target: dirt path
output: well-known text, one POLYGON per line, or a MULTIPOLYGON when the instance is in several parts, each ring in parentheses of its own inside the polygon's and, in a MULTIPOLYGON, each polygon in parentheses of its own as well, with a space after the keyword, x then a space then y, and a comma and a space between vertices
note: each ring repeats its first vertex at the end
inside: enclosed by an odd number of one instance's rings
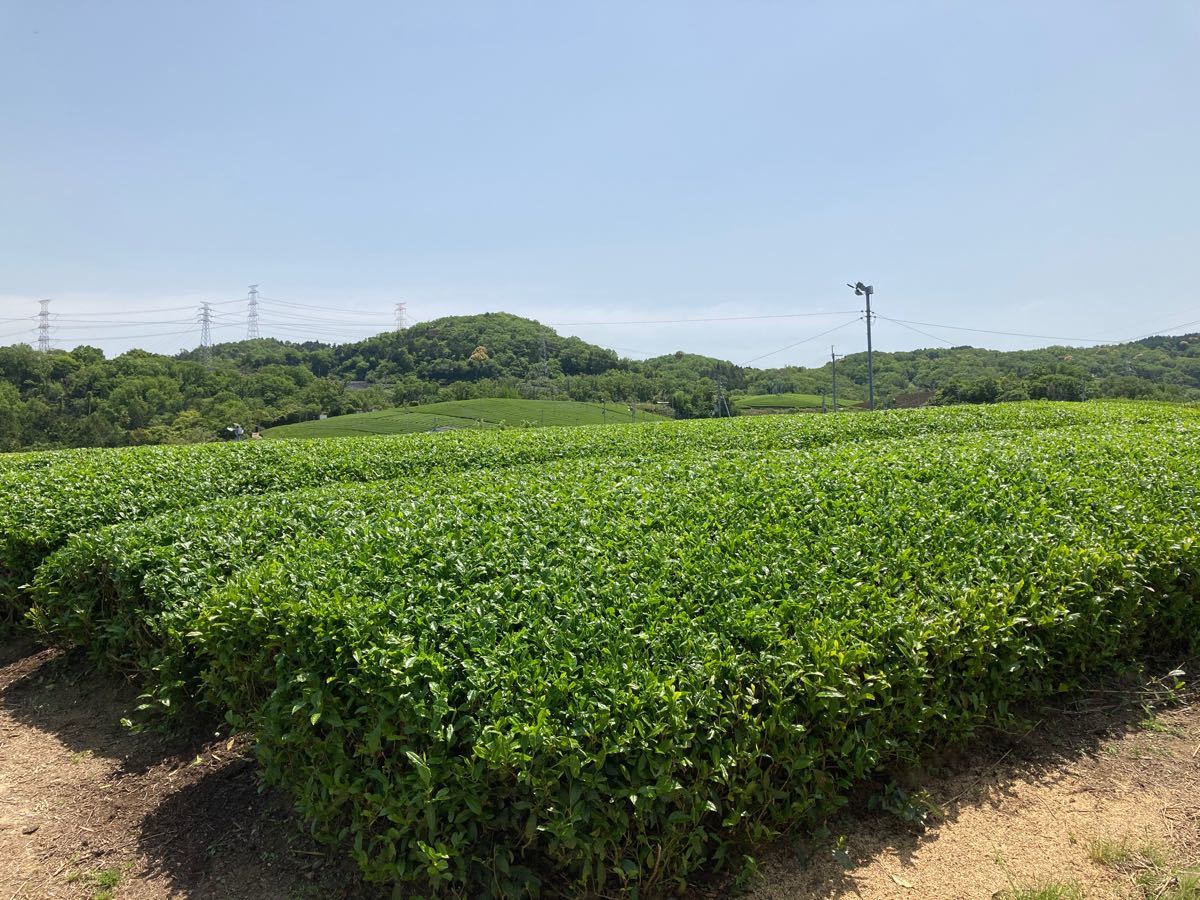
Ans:
MULTIPOLYGON (((847 817, 841 824, 844 846, 826 844, 805 867, 798 862, 809 849, 799 842, 783 842, 763 856, 760 885, 750 895, 757 900, 804 897, 925 898, 936 900, 1022 896, 1021 890, 1045 889, 1044 900, 1081 896, 1089 898, 1157 897, 1177 882, 1180 871, 1200 864, 1200 707, 1188 706, 1134 718, 1115 717, 1116 710, 1100 710, 1077 719, 1047 717, 1003 758, 961 759, 914 779, 913 787, 927 790, 933 805, 942 811, 924 831, 907 825, 900 816, 879 814, 847 817)), ((1180 896, 1200 899, 1200 890, 1180 896)))
POLYGON ((207 728, 183 735, 135 734, 119 723, 137 704, 136 690, 121 681, 98 675, 52 651, 12 642, 0 645, 0 900, 27 898, 285 898, 362 896, 351 871, 327 862, 323 853, 305 841, 282 799, 259 793, 253 763, 239 742, 207 728))
MULTIPOLYGON (((1095 694, 1080 706, 1047 712, 1029 733, 991 741, 906 779, 904 799, 925 790, 937 812, 922 831, 895 814, 857 812, 830 824, 831 836, 821 842, 783 840, 759 855, 759 876, 748 891, 752 898, 989 898, 1032 885, 1078 888, 1079 893, 1047 893, 1045 897, 1153 897, 1136 882, 1169 887, 1176 868, 1200 862, 1200 706, 1176 705, 1155 715, 1144 711, 1126 695, 1095 694)), ((26 644, 0 642, 0 900, 27 898, 336 898, 368 895, 347 865, 331 860, 305 840, 283 800, 258 789, 252 764, 237 739, 206 729, 183 735, 134 734, 118 723, 136 704, 136 691, 119 681, 89 673, 77 662, 26 644)), ((902 814, 926 807, 891 803, 902 814)))

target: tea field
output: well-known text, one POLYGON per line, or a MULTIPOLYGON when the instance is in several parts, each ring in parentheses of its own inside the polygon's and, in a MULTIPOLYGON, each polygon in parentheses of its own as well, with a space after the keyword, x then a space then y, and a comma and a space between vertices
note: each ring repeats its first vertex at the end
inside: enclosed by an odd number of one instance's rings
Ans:
POLYGON ((146 691, 148 713, 210 712, 253 736, 264 779, 289 791, 315 833, 352 855, 368 878, 413 891, 513 895, 673 891, 780 831, 816 825, 866 779, 1006 720, 1021 703, 1071 691, 1085 678, 1131 666, 1146 652, 1184 656, 1200 651, 1200 416, 1188 408, 1132 403, 1002 405, 835 416, 804 416, 28 454, 0 466, 0 606, 9 629, 31 629, 51 644, 82 647, 98 664, 133 675, 146 691))
MULTIPOLYGON (((741 396, 733 401, 738 410, 745 411, 756 410, 778 412, 792 412, 800 410, 819 410, 822 406, 822 397, 814 394, 788 393, 741 396)), ((842 398, 838 406, 859 406, 858 401, 842 398)))
POLYGON ((479 398, 459 401, 447 401, 366 413, 342 415, 331 418, 274 427, 263 433, 266 438, 324 438, 362 435, 399 434, 466 428, 535 427, 613 424, 635 421, 663 421, 665 417, 639 409, 631 416, 628 406, 563 400, 532 400, 501 398, 479 398))

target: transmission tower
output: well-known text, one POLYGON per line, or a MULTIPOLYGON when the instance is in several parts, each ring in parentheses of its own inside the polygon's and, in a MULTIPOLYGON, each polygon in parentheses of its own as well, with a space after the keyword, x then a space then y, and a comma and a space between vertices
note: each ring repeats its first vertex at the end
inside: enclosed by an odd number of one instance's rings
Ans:
POLYGON ((714 395, 714 402, 713 417, 729 417, 731 414, 726 396, 724 380, 718 378, 714 395))
POLYGON ((202 302, 198 320, 201 326, 200 353, 205 362, 210 361, 211 357, 212 335, 212 311, 210 302, 202 302))
POLYGON ((260 338, 259 321, 258 294, 257 284, 249 285, 248 312, 247 339, 251 340, 260 338))
POLYGON ((50 344, 50 320, 49 305, 51 301, 48 299, 39 300, 40 305, 38 333, 38 351, 46 353, 51 349, 50 344))
POLYGON ((407 316, 407 305, 403 302, 399 302, 395 304, 395 329, 397 332, 402 331, 406 328, 408 323, 407 316))

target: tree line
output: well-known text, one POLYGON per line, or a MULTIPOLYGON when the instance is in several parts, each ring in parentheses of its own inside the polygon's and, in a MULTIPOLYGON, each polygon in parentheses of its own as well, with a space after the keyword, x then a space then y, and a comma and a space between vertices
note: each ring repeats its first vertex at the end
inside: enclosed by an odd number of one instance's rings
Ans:
MULTIPOLYGON (((256 339, 166 355, 133 350, 109 359, 95 346, 40 353, 23 344, 0 348, 0 450, 204 441, 236 421, 249 429, 401 405, 480 397, 658 402, 678 417, 713 416, 717 391, 730 395, 792 392, 828 394, 831 367, 758 369, 683 351, 643 361, 624 359, 611 350, 558 334, 537 322, 503 313, 441 318, 345 345, 256 339)), ((1182 401, 1200 399, 1200 341, 1195 336, 1150 338, 1136 343, 1084 349, 1056 347, 1010 353, 961 347, 875 354, 875 381, 879 405, 914 403, 987 403, 1028 399, 1083 400, 1095 397, 1151 398, 1182 401)), ((838 361, 839 394, 844 401, 865 399, 866 357, 861 352, 838 361)))

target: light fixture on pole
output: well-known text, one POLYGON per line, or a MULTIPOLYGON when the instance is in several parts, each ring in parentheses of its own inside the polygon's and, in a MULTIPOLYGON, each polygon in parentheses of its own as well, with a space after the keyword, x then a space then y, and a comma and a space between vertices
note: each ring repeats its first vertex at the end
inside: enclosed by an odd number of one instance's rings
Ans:
POLYGON ((860 281, 855 284, 846 284, 854 291, 856 296, 865 296, 866 301, 867 351, 868 377, 868 390, 869 394, 868 405, 870 410, 875 410, 873 376, 872 320, 871 304, 871 297, 874 291, 873 286, 864 284, 860 281))

